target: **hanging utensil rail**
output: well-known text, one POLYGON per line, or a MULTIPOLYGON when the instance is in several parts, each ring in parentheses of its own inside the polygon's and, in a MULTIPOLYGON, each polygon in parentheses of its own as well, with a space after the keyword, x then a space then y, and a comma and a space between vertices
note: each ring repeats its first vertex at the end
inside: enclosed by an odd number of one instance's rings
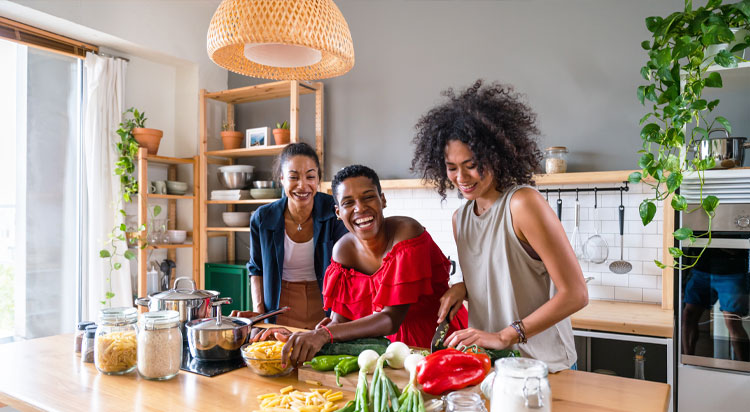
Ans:
POLYGON ((548 198, 549 193, 558 193, 556 194, 575 192, 575 193, 582 192, 592 192, 615 191, 619 191, 621 190, 626 192, 629 191, 628 181, 624 181, 624 186, 616 187, 611 187, 601 188, 597 187, 591 188, 569 188, 563 189, 559 188, 555 189, 538 189, 540 193, 544 192, 548 198))

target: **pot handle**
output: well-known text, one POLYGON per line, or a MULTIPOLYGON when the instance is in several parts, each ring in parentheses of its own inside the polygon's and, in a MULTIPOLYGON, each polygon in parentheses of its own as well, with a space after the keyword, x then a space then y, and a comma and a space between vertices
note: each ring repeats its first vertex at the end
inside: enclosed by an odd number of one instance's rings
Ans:
POLYGON ((177 285, 179 281, 184 280, 190 282, 192 290, 194 291, 196 290, 195 286, 195 282, 192 278, 188 277, 179 277, 175 279, 173 283, 173 289, 177 289, 177 285))
POLYGON ((722 131, 725 133, 725 137, 728 138, 730 138, 729 132, 724 128, 713 128, 715 129, 710 129, 707 134, 707 137, 710 137, 710 134, 713 132, 718 131, 722 131))
POLYGON ((150 297, 140 297, 135 299, 135 304, 140 306, 144 306, 148 307, 150 302, 150 297))
POLYGON ((750 142, 747 142, 743 143, 743 148, 746 149, 750 148, 750 142))

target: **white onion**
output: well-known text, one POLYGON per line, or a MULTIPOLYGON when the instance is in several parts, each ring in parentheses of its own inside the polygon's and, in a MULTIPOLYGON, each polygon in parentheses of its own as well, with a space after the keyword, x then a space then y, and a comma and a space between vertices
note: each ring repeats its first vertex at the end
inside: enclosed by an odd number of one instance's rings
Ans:
POLYGON ((392 342, 386 350, 385 354, 385 358, 388 363, 388 366, 394 369, 401 369, 404 367, 404 363, 405 359, 409 356, 411 352, 409 348, 405 343, 401 342, 392 342))
POLYGON ((358 365, 361 371, 365 373, 370 373, 374 371, 379 356, 377 352, 368 348, 367 350, 362 351, 358 357, 358 365))

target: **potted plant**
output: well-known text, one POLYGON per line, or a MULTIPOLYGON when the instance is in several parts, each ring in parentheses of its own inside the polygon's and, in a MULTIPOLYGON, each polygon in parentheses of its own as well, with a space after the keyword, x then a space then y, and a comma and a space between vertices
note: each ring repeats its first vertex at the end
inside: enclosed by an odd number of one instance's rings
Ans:
MULTIPOLYGON (((635 183, 642 182, 653 187, 654 195, 640 203, 639 212, 644 226, 653 220, 656 210, 655 202, 671 199, 671 206, 677 211, 705 213, 710 221, 720 200, 714 196, 701 197, 699 205, 689 210, 686 199, 675 192, 680 186, 685 175, 698 175, 702 186, 705 170, 715 167, 714 159, 688 158, 687 152, 697 150, 702 140, 707 138, 711 129, 718 124, 731 133, 731 126, 728 120, 715 113, 719 99, 708 101, 702 97, 703 88, 721 88, 723 84, 720 73, 709 69, 713 64, 728 68, 736 67, 741 58, 734 54, 750 46, 750 36, 745 36, 738 29, 748 29, 750 14, 750 0, 744 0, 734 4, 722 5, 722 0, 709 0, 705 6, 693 9, 691 0, 686 0, 683 11, 673 13, 664 18, 656 16, 645 18, 646 26, 653 38, 640 44, 648 53, 649 60, 640 71, 647 84, 637 87, 637 97, 641 103, 651 102, 654 106, 640 119, 642 147, 639 167, 643 170, 630 174, 629 181, 635 183)), ((683 227, 672 233, 676 239, 693 241, 696 237, 690 228, 683 227)), ((679 248, 669 248, 670 254, 677 259, 684 254, 679 248)), ((658 267, 666 268, 661 262, 655 261, 658 267)), ((711 237, 710 231, 702 236, 711 237)))
POLYGON ((278 145, 288 144, 290 141, 290 134, 289 125, 287 121, 283 121, 282 123, 277 123, 276 128, 272 131, 274 136, 275 144, 278 145))
POLYGON ((126 119, 124 122, 126 127, 141 147, 146 147, 149 155, 156 155, 159 147, 160 141, 163 135, 163 131, 157 129, 145 128, 145 122, 148 118, 145 118, 145 112, 140 112, 134 108, 130 108, 124 114, 130 113, 133 115, 133 119, 126 119))
POLYGON ((229 123, 225 122, 222 126, 222 130, 220 133, 222 140, 224 149, 237 149, 241 147, 243 137, 243 133, 239 131, 234 131, 234 123, 229 123))

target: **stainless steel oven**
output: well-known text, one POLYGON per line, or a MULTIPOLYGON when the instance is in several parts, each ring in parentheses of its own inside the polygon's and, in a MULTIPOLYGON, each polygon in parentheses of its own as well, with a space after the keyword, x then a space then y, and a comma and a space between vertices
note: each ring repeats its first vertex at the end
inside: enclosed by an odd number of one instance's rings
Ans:
MULTIPOLYGON (((681 226, 690 227, 698 237, 696 242, 683 241, 680 245, 683 255, 680 264, 695 266, 679 271, 679 281, 675 284, 679 297, 677 335, 679 342, 678 383, 678 411, 699 411, 709 407, 713 410, 743 410, 750 402, 750 395, 746 390, 740 393, 735 389, 739 386, 747 388, 750 380, 750 170, 707 171, 702 196, 715 195, 721 199, 711 223, 711 240, 707 235, 709 221, 703 210, 681 214, 681 226), (700 255, 696 263, 694 257, 700 255)), ((689 209, 697 208, 701 190, 695 180, 685 180, 681 193, 688 199, 689 209)))

